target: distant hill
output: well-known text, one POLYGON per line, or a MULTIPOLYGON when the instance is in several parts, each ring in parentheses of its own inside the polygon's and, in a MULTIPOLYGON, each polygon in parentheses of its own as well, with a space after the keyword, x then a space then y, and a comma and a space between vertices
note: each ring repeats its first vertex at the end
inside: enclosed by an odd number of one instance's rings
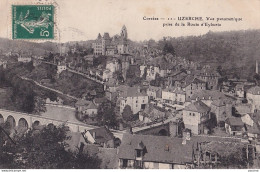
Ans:
MULTIPOLYGON (((5 53, 12 51, 17 52, 30 52, 34 55, 44 55, 46 51, 46 53, 52 52, 53 53, 58 53, 59 51, 59 43, 51 42, 47 41, 42 43, 31 42, 23 40, 12 40, 4 38, 0 38, 0 52, 5 53)), ((87 48, 91 48, 91 46, 93 42, 93 40, 88 40, 86 41, 75 41, 63 43, 61 43, 62 50, 67 50, 69 49, 67 48, 69 47, 73 47, 77 44, 82 47, 87 48), (67 47, 66 49, 63 48, 66 47, 67 47)))
MULTIPOLYGON (((241 31, 219 32, 208 32, 207 34, 200 36, 195 36, 172 38, 169 40, 172 44, 175 50, 177 56, 185 57, 190 60, 199 62, 202 64, 210 64, 216 67, 221 66, 225 75, 231 76, 234 75, 238 76, 241 78, 246 78, 252 77, 255 73, 255 61, 257 58, 260 62, 260 30, 248 30, 246 31, 241 31)), ((161 45, 159 40, 158 46, 161 45)))
MULTIPOLYGON (((184 57, 190 60, 198 62, 202 64, 209 64, 214 67, 221 67, 222 71, 225 76, 237 76, 241 78, 249 78, 255 75, 255 61, 257 58, 260 62, 260 30, 247 30, 245 31, 215 32, 208 32, 207 34, 199 36, 193 36, 173 38, 168 37, 169 41, 173 46, 175 50, 176 55, 179 56, 184 57)), ((32 52, 33 55, 42 55, 46 52, 51 52, 55 53, 59 52, 59 44, 51 42, 37 43, 18 40, 12 40, 0 38, 0 52, 5 53, 11 51, 17 51, 32 52)), ((90 48, 94 40, 86 40, 88 41, 83 41, 62 43, 62 46, 67 47, 72 47, 77 44, 86 48, 90 48)), ((163 39, 157 42, 149 40, 149 45, 163 50, 163 39)), ((129 45, 130 49, 137 47, 141 47, 146 43, 142 42, 136 42, 129 40, 129 45)))
POLYGON ((33 55, 42 55, 46 52, 54 52, 52 53, 58 52, 58 45, 57 43, 49 42, 39 43, 31 42, 20 40, 11 40, 3 38, 0 38, 0 50, 2 53, 6 53, 11 51, 18 52, 22 51, 23 52, 32 52, 33 55))

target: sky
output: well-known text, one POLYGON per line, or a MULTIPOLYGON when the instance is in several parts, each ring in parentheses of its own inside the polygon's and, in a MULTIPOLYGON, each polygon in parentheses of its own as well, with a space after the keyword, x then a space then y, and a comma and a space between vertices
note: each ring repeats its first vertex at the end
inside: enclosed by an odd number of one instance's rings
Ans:
POLYGON ((206 34, 209 30, 214 31, 247 30, 245 29, 260 29, 260 0, 174 0, 0 0, 0 37, 11 38, 11 4, 34 3, 49 3, 53 2, 57 4, 56 12, 57 32, 57 41, 63 42, 96 39, 98 33, 108 32, 112 36, 119 33, 124 24, 127 28, 129 40, 140 41, 152 39, 158 40, 165 36, 178 37, 182 36, 199 35, 206 34), (184 17, 203 17, 204 21, 207 17, 216 18, 208 23, 219 23, 222 25, 217 27, 187 26, 183 27, 179 26, 173 26, 163 27, 163 23, 171 23, 175 25, 176 21, 159 20, 143 20, 144 15, 146 17, 171 18, 184 17), (217 18, 232 18, 234 17, 243 19, 239 22, 232 22, 228 21, 216 22, 217 18))

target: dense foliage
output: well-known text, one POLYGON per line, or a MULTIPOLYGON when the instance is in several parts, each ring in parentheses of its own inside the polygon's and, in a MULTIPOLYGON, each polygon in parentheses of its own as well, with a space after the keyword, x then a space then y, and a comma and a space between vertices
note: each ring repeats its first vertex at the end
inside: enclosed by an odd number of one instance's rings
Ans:
POLYGON ((132 119, 133 113, 131 107, 128 105, 127 104, 123 110, 122 115, 122 116, 125 121, 130 121, 132 119))
POLYGON ((107 100, 108 101, 103 102, 98 108, 97 120, 99 125, 103 126, 105 125, 110 127, 113 128, 116 126, 118 126, 118 123, 116 118, 115 109, 115 105, 111 102, 107 100))
MULTIPOLYGON (((208 32, 206 35, 172 38, 169 41, 174 48, 176 56, 184 57, 190 60, 198 62, 202 64, 209 64, 215 67, 222 66, 223 74, 226 75, 236 75, 243 78, 253 77, 255 70, 255 60, 259 58, 260 50, 260 41, 259 43, 260 31, 258 30, 251 30, 247 31, 216 32, 208 32)), ((157 45, 159 49, 165 49, 165 41, 161 40, 157 45)))
POLYGON ((65 141, 71 138, 67 136, 68 128, 64 125, 58 127, 51 124, 40 130, 29 130, 26 134, 21 137, 17 136, 13 138, 16 144, 12 144, 8 139, 8 144, 1 145, 0 164, 2 168, 11 168, 34 169, 52 169, 81 168, 79 169, 88 168, 98 168, 101 162, 97 157, 93 156, 93 157, 80 151, 78 152, 71 152, 66 150, 67 145, 65 141))

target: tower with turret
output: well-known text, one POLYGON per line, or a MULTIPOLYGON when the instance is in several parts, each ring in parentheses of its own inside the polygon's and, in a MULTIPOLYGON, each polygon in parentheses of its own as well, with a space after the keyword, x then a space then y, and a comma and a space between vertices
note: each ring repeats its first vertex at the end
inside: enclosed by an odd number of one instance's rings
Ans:
POLYGON ((128 48, 128 38, 127 29, 125 25, 121 28, 120 34, 110 37, 108 32, 105 32, 103 36, 99 33, 96 40, 93 42, 92 47, 94 50, 94 55, 106 55, 123 54, 127 54, 129 53, 128 48))
POLYGON ((126 40, 127 40, 128 36, 127 38, 127 30, 125 25, 124 25, 121 30, 121 37, 126 40))
POLYGON ((124 25, 121 30, 120 36, 120 40, 118 46, 117 45, 118 53, 121 54, 126 54, 130 53, 128 51, 128 44, 127 40, 128 38, 126 26, 124 25))

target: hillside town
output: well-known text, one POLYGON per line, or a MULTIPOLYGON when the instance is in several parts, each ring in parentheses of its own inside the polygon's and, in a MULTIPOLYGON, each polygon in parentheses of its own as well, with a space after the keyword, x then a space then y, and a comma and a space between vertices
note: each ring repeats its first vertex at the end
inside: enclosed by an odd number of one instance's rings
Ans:
MULTIPOLYGON (((61 124, 69 128, 67 134, 71 138, 66 140, 67 150, 74 152, 80 151, 96 157, 101 161, 99 168, 126 169, 189 169, 220 168, 260 168, 260 87, 257 81, 223 76, 220 67, 203 64, 176 55, 174 47, 166 37, 162 40, 163 48, 152 46, 150 41, 135 43, 128 38, 127 28, 124 24, 117 34, 112 36, 108 32, 102 33, 97 33, 97 38, 85 44, 78 42, 71 44, 59 44, 56 52, 46 51, 40 55, 35 55, 25 49, 19 50, 0 51, 1 80, 0 97, 0 116, 1 130, 6 132, 1 134, 1 151, 4 151, 3 145, 13 144, 19 136, 44 132, 50 125, 57 126, 61 124), (8 103, 9 99, 14 104, 8 103)), ((258 77, 259 69, 258 61, 255 61, 255 73, 258 77)), ((25 163, 29 159, 16 158, 16 160, 25 163)))

